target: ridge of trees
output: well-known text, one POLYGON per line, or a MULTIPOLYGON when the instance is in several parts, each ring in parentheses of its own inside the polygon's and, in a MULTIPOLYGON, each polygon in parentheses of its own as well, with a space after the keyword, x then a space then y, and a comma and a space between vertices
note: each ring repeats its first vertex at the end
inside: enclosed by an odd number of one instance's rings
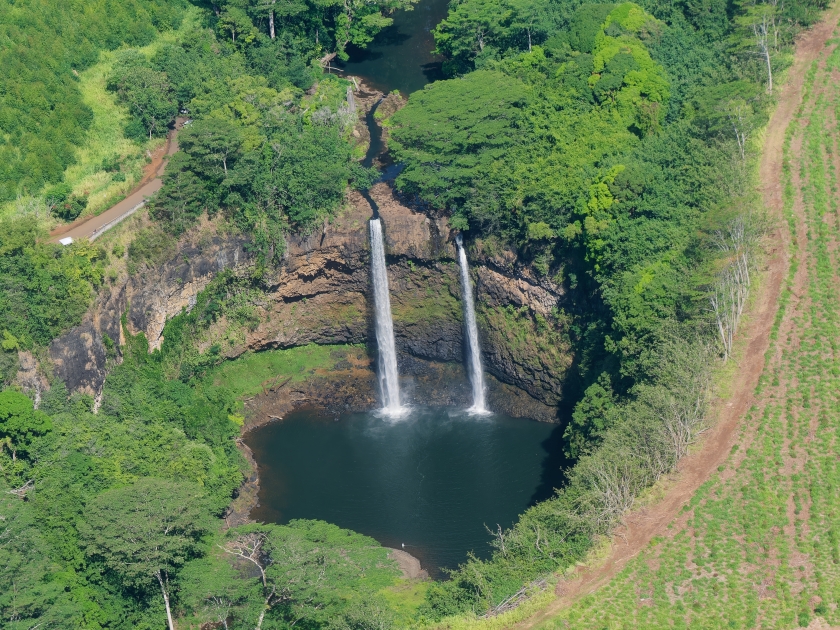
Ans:
MULTIPOLYGON (((453 5, 436 38, 453 79, 428 86, 391 120, 394 154, 406 164, 398 186, 445 213, 473 240, 502 241, 570 292, 570 332, 576 354, 565 448, 578 461, 557 496, 528 510, 511 529, 497 531, 491 560, 470 559, 445 582, 432 584, 419 618, 403 620, 379 593, 397 574, 384 549, 365 537, 317 521, 221 529, 221 518, 245 470, 234 443, 242 421, 230 391, 204 386, 201 375, 221 359, 217 347, 202 353, 190 345, 191 332, 234 308, 238 282, 259 284, 259 278, 217 277, 193 309, 167 322, 162 349, 149 355, 145 337, 127 335, 120 362, 109 339, 110 372, 97 412, 90 397, 67 394, 59 384, 43 396, 39 408, 15 391, 0 392, 0 614, 8 627, 158 628, 164 620, 226 627, 387 628, 467 613, 487 614, 534 579, 575 563, 619 521, 641 491, 668 472, 704 430, 711 362, 728 354, 749 279, 750 251, 762 225, 749 212, 753 138, 772 103, 772 75, 782 69, 793 35, 824 7, 820 0, 788 4, 651 2, 593 5, 570 1, 465 0, 453 5), (142 534, 155 554, 133 554, 131 532, 142 534)), ((140 139, 162 133, 181 110, 191 117, 152 209, 155 236, 128 249, 137 266, 203 215, 224 213, 231 228, 249 232, 263 265, 279 260, 287 230, 314 230, 337 208, 347 185, 369 181, 349 150, 345 81, 320 75, 319 57, 371 38, 400 4, 233 2, 211 6, 204 24, 148 58, 130 50, 120 51, 110 85, 132 116, 128 131, 140 139)), ((0 358, 4 386, 11 380, 6 358, 21 349, 38 348, 79 320, 101 279, 106 252, 84 244, 64 249, 42 243, 34 218, 14 218, 0 224, 0 313, 4 314, 0 358)), ((15 190, 36 185, 14 178, 15 190)))

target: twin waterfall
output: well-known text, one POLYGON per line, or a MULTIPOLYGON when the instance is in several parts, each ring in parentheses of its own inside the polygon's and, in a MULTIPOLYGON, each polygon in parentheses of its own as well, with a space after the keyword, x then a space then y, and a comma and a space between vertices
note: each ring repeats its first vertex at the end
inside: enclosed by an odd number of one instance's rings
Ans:
MULTIPOLYGON (((375 320, 375 328, 379 354, 379 377, 384 406, 381 411, 385 416, 398 417, 406 413, 407 408, 401 405, 400 398, 396 352, 381 220, 371 219, 370 225, 372 278, 374 294, 375 320)), ((459 256, 465 325, 465 341, 468 354, 468 365, 473 394, 473 405, 467 412, 478 414, 490 413, 486 408, 484 384, 476 319, 467 259, 461 236, 458 235, 456 240, 459 256)))
POLYGON ((480 350, 475 312, 467 258, 461 235, 457 234, 456 241, 458 250, 462 291, 462 300, 464 316, 465 339, 467 348, 469 371, 473 394, 473 405, 468 411, 472 413, 484 414, 488 413, 485 402, 485 392, 480 350))

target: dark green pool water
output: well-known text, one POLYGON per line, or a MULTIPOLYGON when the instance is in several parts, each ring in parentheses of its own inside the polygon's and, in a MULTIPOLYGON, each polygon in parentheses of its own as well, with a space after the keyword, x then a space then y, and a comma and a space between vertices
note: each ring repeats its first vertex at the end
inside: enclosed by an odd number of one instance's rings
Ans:
POLYGON ((447 14, 448 0, 421 0, 412 11, 398 11, 393 14, 394 23, 379 33, 371 44, 364 50, 352 46, 348 48, 349 61, 341 65, 346 72, 364 78, 371 87, 387 93, 395 89, 406 95, 418 90, 428 83, 441 78, 441 57, 431 54, 435 47, 431 31, 447 14))
POLYGON ((418 557, 433 577, 441 577, 440 567, 456 567, 471 550, 483 558, 490 554, 489 537, 483 525, 509 527, 526 507, 551 495, 553 487, 561 484, 561 463, 548 456, 560 452, 561 426, 499 416, 473 417, 454 412, 419 409, 400 421, 391 421, 372 414, 352 414, 336 420, 301 412, 253 431, 246 439, 260 467, 260 505, 251 515, 257 521, 283 523, 296 518, 320 519, 369 535, 388 547, 398 547, 405 542, 405 550, 418 557))

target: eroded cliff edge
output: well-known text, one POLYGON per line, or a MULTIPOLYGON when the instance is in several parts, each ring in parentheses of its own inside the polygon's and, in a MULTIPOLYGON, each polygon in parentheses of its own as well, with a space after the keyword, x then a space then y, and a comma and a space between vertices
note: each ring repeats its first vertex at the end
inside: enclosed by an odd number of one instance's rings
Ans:
MULTIPOLYGON (((203 351, 218 343, 225 358, 234 358, 245 352, 310 344, 368 344, 367 356, 375 356, 370 287, 368 225, 372 210, 361 194, 351 192, 344 210, 321 230, 289 239, 282 266, 264 275, 261 299, 254 305, 259 324, 234 334, 224 317, 210 326, 205 338, 195 340, 203 351)), ((407 380, 407 394, 420 402, 430 398, 450 403, 467 402, 468 388, 463 368, 462 320, 456 251, 446 220, 414 212, 396 199, 388 183, 379 183, 369 191, 384 222, 394 321, 401 373, 407 380)), ((490 379, 490 405, 498 411, 554 421, 565 375, 573 359, 557 313, 562 307, 563 289, 519 266, 513 255, 472 251, 472 272, 476 288, 485 370, 495 378, 490 379)), ((224 269, 238 275, 249 274, 253 266, 245 236, 207 236, 206 232, 184 236, 174 257, 160 267, 135 274, 104 291, 82 325, 55 340, 50 349, 54 374, 66 382, 68 389, 98 395, 104 381, 109 351, 119 359, 119 345, 125 341, 120 320, 125 313, 125 328, 131 334, 145 333, 151 351, 161 346, 165 321, 193 306, 199 293, 224 269)), ((331 396, 347 398, 344 407, 371 407, 376 395, 371 360, 355 373, 358 381, 353 395, 338 389, 331 396)), ((313 401, 329 406, 330 389, 324 381, 316 388, 324 394, 313 401)), ((288 404, 295 398, 287 392, 276 392, 288 404)))

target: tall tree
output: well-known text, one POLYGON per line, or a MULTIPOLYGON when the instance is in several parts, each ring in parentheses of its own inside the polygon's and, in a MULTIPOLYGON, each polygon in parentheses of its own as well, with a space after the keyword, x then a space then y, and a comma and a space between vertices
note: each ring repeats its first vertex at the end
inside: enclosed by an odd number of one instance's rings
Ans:
POLYGON ((117 93, 120 101, 128 107, 129 111, 150 139, 156 134, 164 133, 167 126, 174 118, 177 113, 178 104, 166 74, 155 70, 146 65, 131 63, 118 66, 109 82, 109 88, 117 93))
POLYGON ((736 18, 735 22, 737 27, 735 36, 738 48, 759 56, 765 65, 767 74, 767 94, 773 93, 773 78, 772 55, 778 45, 779 36, 778 13, 776 3, 772 0, 766 3, 757 3, 747 7, 744 14, 736 18))
POLYGON ((180 136, 179 143, 186 154, 190 156, 192 166, 196 173, 206 178, 214 180, 223 179, 241 154, 243 141, 241 132, 237 124, 221 119, 205 119, 193 122, 180 136))
POLYGON ((276 39, 277 21, 285 21, 306 11, 307 6, 305 2, 301 0, 254 0, 252 11, 261 17, 267 17, 269 35, 272 40, 276 39))
POLYGON ((0 450, 5 446, 9 449, 14 460, 18 451, 26 452, 34 439, 51 431, 53 427, 50 418, 42 412, 34 409, 33 401, 23 394, 12 390, 5 390, 0 395, 0 450))
POLYGON ((109 570, 113 571, 126 586, 145 589, 156 582, 164 600, 169 630, 175 630, 171 609, 171 579, 189 558, 197 555, 199 540, 210 528, 203 493, 198 485, 153 478, 143 478, 126 487, 109 490, 99 495, 87 507, 85 519, 78 524, 78 530, 88 555, 102 562, 109 570))
POLYGON ((257 31, 244 9, 234 6, 229 6, 222 11, 219 18, 218 27, 220 33, 230 37, 233 44, 241 47, 254 41, 257 35, 257 31))

